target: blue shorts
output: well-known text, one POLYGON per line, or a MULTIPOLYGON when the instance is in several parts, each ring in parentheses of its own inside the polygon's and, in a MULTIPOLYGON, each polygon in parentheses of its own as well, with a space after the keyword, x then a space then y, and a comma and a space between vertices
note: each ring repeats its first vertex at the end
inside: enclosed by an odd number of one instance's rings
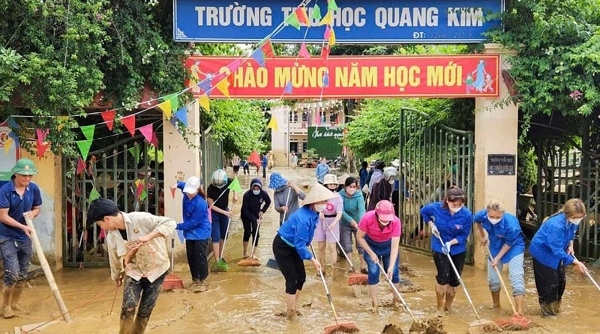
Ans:
POLYGON ((211 237, 213 243, 217 243, 225 239, 226 234, 230 219, 230 218, 225 215, 216 212, 212 212, 212 224, 211 237))
MULTIPOLYGON (((386 271, 390 266, 391 240, 384 242, 376 242, 366 236, 366 241, 373 252, 379 257, 383 267, 386 271)), ((367 285, 374 285, 379 283, 380 269, 378 264, 372 261, 368 253, 364 250, 363 255, 368 267, 368 278, 367 285)), ((394 265, 392 281, 394 283, 399 283, 400 281, 399 271, 398 267, 400 255, 398 254, 394 265)))

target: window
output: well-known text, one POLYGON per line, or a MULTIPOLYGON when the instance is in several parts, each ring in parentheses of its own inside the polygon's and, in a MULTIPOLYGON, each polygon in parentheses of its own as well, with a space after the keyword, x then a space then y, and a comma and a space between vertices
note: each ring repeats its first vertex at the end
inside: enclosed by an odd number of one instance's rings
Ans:
POLYGON ((292 152, 298 152, 298 143, 294 142, 290 142, 289 145, 289 150, 290 154, 292 152))

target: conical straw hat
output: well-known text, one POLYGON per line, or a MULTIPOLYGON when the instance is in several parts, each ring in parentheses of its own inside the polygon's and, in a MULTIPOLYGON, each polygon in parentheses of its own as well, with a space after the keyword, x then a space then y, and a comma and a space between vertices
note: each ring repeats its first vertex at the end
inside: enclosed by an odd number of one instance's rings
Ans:
POLYGON ((326 188, 323 185, 316 183, 310 190, 303 201, 302 200, 303 205, 306 205, 328 200, 334 198, 339 195, 326 188))

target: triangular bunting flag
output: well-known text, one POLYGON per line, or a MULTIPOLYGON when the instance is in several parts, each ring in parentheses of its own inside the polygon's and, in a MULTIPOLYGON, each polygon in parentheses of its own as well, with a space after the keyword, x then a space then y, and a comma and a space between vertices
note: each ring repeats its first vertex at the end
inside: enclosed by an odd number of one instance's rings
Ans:
POLYGON ((320 26, 325 25, 331 25, 332 23, 332 17, 330 13, 331 12, 327 12, 327 14, 322 19, 319 23, 318 25, 320 26))
POLYGON ((311 56, 307 48, 305 43, 302 43, 300 48, 299 55, 300 56, 307 59, 311 58, 311 56))
POLYGON ((297 16, 295 12, 293 13, 292 13, 286 18, 285 23, 296 28, 296 29, 300 30, 300 23, 297 16))
POLYGON ((325 72, 323 78, 322 86, 325 87, 329 87, 329 73, 327 72, 325 72))
POLYGON ((336 44, 336 39, 335 32, 332 26, 330 29, 330 35, 328 41, 329 47, 330 47, 336 44))
POLYGON ((330 50, 329 46, 325 45, 324 45, 321 51, 321 58, 323 59, 327 59, 329 55, 330 50))
POLYGON ((93 187, 89 195, 88 202, 89 203, 90 203, 95 200, 101 197, 100 193, 99 193, 95 187, 93 187))
POLYGON ((302 6, 296 8, 294 13, 296 14, 297 18, 297 19, 300 24, 309 25, 309 20, 306 9, 304 6, 302 6))
POLYGON ((284 89, 284 94, 289 94, 291 95, 293 91, 293 86, 291 81, 288 81, 286 84, 286 85, 284 89))
POLYGON ((171 119, 172 113, 172 109, 171 100, 167 100, 165 101, 160 103, 156 106, 163 112, 164 116, 168 119, 171 119))
POLYGON ((198 98, 198 101, 201 107, 206 111, 210 111, 210 104, 208 96, 205 93, 198 98))
POLYGON ((187 106, 179 109, 175 114, 175 118, 181 122, 181 123, 187 127, 188 125, 188 117, 187 110, 188 112, 187 106))
POLYGON ((148 142, 152 142, 153 136, 153 124, 151 123, 141 127, 138 129, 140 132, 148 142))
POLYGON ((76 141, 76 143, 81 153, 83 160, 86 160, 89 153, 90 148, 92 143, 92 140, 84 140, 80 141, 76 141))
POLYGON ((67 125, 69 120, 69 116, 58 116, 58 127, 57 125, 58 130, 62 130, 63 129, 65 125, 67 125))
POLYGON ((51 143, 48 143, 36 142, 36 149, 39 161, 40 160, 42 159, 44 155, 46 150, 49 148, 50 144, 51 143))
POLYGON ((112 131, 114 122, 114 119, 116 114, 116 110, 107 110, 109 111, 102 112, 101 115, 103 119, 104 122, 109 130, 112 131))
POLYGON ((86 165, 84 160, 80 157, 78 157, 76 172, 77 175, 79 175, 86 169, 86 165))
POLYGON ((95 124, 93 125, 81 126, 80 129, 86 139, 91 140, 93 139, 96 125, 95 124))
POLYGON ((156 147, 158 146, 158 138, 156 134, 156 132, 153 132, 151 141, 149 142, 156 147))
POLYGON ((258 64, 262 67, 264 67, 266 66, 265 62, 264 55, 263 51, 261 49, 257 49, 251 54, 251 58, 255 60, 257 64, 258 64))
POLYGON ((14 142, 14 140, 13 139, 9 137, 9 138, 5 140, 4 145, 4 154, 7 155, 9 154, 10 149, 12 146, 14 142))
POLYGON ((328 11, 334 11, 338 9, 338 7, 335 0, 327 0, 328 4, 328 11))
POLYGON ((265 43, 263 44, 261 48, 266 58, 275 58, 275 55, 273 49, 272 43, 270 39, 267 39, 265 43))
POLYGON ((178 130, 179 130, 178 127, 177 122, 178 124, 178 120, 177 117, 173 117, 169 120, 170 122, 173 126, 174 127, 178 130))
POLYGON ((272 115, 270 120, 267 126, 267 128, 269 128, 273 130, 274 131, 278 131, 278 124, 275 116, 273 115, 272 115))
POLYGON ((42 143, 46 140, 47 134, 48 136, 49 130, 47 129, 36 129, 36 141, 41 144, 42 143))
POLYGON ((12 138, 16 146, 19 146, 20 144, 19 138, 18 137, 15 132, 11 132, 13 131, 9 132, 8 136, 10 137, 8 138, 12 138))
POLYGON ((198 85, 203 92, 204 94, 209 95, 212 88, 211 81, 212 83, 212 77, 213 76, 209 75, 198 84, 198 85))
POLYGON ((179 102, 178 95, 176 92, 175 94, 171 94, 164 97, 163 96, 163 101, 170 101, 171 105, 171 110, 177 110, 179 107, 179 102))
POLYGON ((324 33, 324 37, 323 38, 328 40, 331 34, 331 30, 329 25, 327 25, 324 33))
POLYGON ((315 4, 312 10, 311 17, 310 15, 311 20, 316 21, 318 21, 322 19, 321 10, 320 12, 320 7, 316 4, 315 4))
POLYGON ((121 122, 129 132, 132 135, 130 136, 134 136, 135 134, 135 115, 132 115, 128 116, 121 118, 121 122))
POLYGON ((10 128, 14 129, 18 129, 19 127, 18 122, 17 124, 13 117, 9 117, 7 120, 7 122, 10 128))
POLYGON ((241 193, 242 191, 242 189, 239 181, 237 177, 229 184, 228 189, 229 189, 235 192, 241 193))
POLYGON ((136 164, 139 164, 140 156, 140 149, 138 145, 134 145, 134 146, 128 149, 128 151, 133 155, 136 164))
POLYGON ((241 59, 237 59, 235 60, 227 66, 231 73, 235 73, 241 65, 242 64, 241 59))
POLYGON ((229 90, 229 81, 226 79, 222 79, 224 80, 219 81, 215 87, 226 97, 228 98, 230 97, 229 90))

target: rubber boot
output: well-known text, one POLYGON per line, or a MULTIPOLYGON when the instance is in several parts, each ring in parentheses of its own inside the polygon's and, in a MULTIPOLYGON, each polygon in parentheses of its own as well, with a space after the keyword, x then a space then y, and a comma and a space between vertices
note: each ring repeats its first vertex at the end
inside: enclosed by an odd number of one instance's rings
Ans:
POLYGON ((134 318, 123 318, 121 319, 120 320, 120 327, 119 334, 131 334, 132 332, 133 325, 134 321, 134 318))
POLYGON ((496 292, 493 291, 491 292, 493 304, 492 307, 494 309, 500 308, 500 291, 496 291, 496 292))
POLYGON ((18 304, 20 299, 23 288, 24 283, 23 282, 19 282, 15 284, 12 296, 11 303, 11 307, 13 311, 22 311, 22 309, 18 304))
POLYGON ((444 306, 445 296, 447 288, 447 285, 441 285, 436 283, 435 288, 436 295, 437 301, 437 308, 439 315, 443 315, 444 311, 444 306))
POLYGON ((520 296, 514 296, 515 307, 517 312, 519 315, 523 315, 524 309, 523 310, 524 300, 524 296, 522 295, 518 295, 520 296))
POLYGON ((134 320, 133 327, 131 333, 132 334, 143 334, 145 331, 148 324, 149 319, 148 318, 144 318, 136 317, 135 322, 134 320))
POLYGON ((444 311, 449 314, 451 314, 452 311, 451 306, 453 301, 455 297, 456 291, 455 293, 455 288, 448 285, 447 288, 446 292, 445 297, 444 311))
POLYGON ((14 286, 10 286, 4 285, 3 288, 3 317, 7 319, 10 318, 14 317, 14 313, 11 306, 12 295, 14 290, 14 286))

